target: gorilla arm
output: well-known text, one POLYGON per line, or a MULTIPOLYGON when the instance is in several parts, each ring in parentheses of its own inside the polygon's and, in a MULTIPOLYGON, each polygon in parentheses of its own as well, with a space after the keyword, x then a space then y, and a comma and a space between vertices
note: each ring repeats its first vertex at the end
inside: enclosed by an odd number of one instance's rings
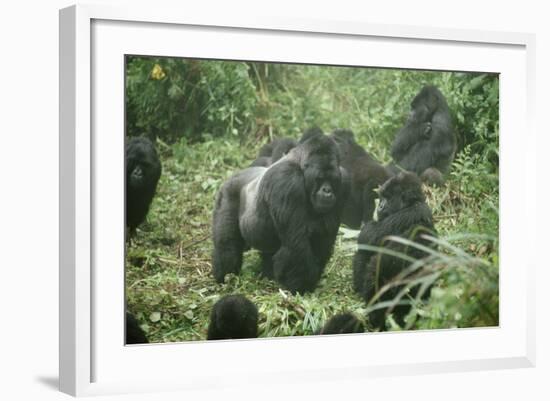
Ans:
POLYGON ((439 125, 434 122, 431 127, 432 132, 429 140, 421 141, 415 144, 402 159, 398 160, 399 165, 403 168, 421 175, 427 168, 434 167, 438 168, 443 174, 446 170, 448 165, 454 154, 454 149, 455 145, 453 136, 449 136, 445 127, 439 125))
POLYGON ((404 157, 412 152, 411 148, 420 143, 425 143, 432 135, 432 126, 430 122, 417 121, 409 119, 406 124, 397 134, 391 148, 391 156, 397 163, 404 157))
POLYGON ((303 293, 314 289, 320 277, 322 268, 314 254, 311 245, 309 235, 309 217, 312 211, 305 188, 303 175, 299 165, 293 162, 283 162, 275 165, 266 173, 260 187, 261 197, 265 197, 265 202, 259 201, 269 206, 269 212, 282 247, 273 255, 273 266, 275 279, 292 292, 299 292, 303 293))
POLYGON ((409 150, 416 140, 413 128, 412 130, 408 124, 400 130, 397 134, 391 146, 390 152, 393 160, 397 162, 406 155, 409 150))

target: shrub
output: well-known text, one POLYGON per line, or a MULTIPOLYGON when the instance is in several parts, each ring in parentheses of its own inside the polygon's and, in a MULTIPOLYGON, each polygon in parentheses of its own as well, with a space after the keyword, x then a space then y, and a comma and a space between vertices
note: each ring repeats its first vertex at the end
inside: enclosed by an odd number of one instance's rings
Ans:
POLYGON ((249 66, 243 62, 202 61, 191 59, 128 56, 126 62, 126 108, 127 136, 146 134, 152 137, 159 137, 170 144, 184 137, 193 141, 205 136, 239 135, 245 137, 253 126, 253 113, 256 101, 256 93, 254 85, 248 74, 249 66))

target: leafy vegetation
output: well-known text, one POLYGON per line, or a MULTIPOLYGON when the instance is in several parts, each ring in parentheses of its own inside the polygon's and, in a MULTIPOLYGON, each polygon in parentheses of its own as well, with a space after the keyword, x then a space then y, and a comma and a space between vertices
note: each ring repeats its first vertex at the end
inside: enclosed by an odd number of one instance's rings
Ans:
POLYGON ((405 295, 398 302, 412 302, 414 306, 406 327, 398 327, 388 316, 394 330, 490 326, 498 325, 498 225, 499 221, 498 136, 498 79, 496 75, 378 69, 130 57, 127 61, 127 135, 145 134, 154 138, 163 164, 163 173, 148 218, 127 248, 126 283, 128 307, 135 314, 152 342, 166 342, 205 339, 209 315, 213 303, 224 294, 242 293, 258 305, 260 313, 260 335, 264 337, 313 334, 332 314, 347 310, 363 317, 369 307, 352 291, 351 264, 358 232, 341 227, 334 254, 316 291, 305 295, 292 295, 280 289, 276 283, 259 277, 260 264, 257 251, 246 252, 241 275, 228 277, 223 285, 217 284, 211 276, 211 219, 215 195, 222 182, 237 170, 246 166, 254 159, 260 146, 275 135, 299 137, 304 128, 317 125, 328 131, 340 127, 353 129, 359 143, 381 162, 390 162, 389 148, 395 133, 405 120, 410 101, 424 84, 436 84, 446 97, 452 112, 461 145, 445 186, 441 188, 425 188, 439 234, 439 249, 424 263, 417 264, 402 280, 419 279, 433 284, 428 303, 421 303, 405 295))

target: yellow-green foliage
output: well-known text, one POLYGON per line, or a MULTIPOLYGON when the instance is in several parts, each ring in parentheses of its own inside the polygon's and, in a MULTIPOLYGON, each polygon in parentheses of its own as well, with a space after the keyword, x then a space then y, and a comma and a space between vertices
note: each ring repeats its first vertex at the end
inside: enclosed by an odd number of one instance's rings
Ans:
POLYGON ((434 287, 428 304, 416 304, 408 323, 415 328, 447 328, 498 325, 498 77, 483 74, 443 73, 308 66, 291 66, 255 63, 230 63, 138 58, 133 60, 132 74, 128 74, 128 103, 134 105, 127 116, 134 135, 142 128, 156 126, 157 146, 163 165, 163 173, 148 217, 127 249, 126 278, 128 307, 137 317, 152 342, 161 342, 205 339, 210 310, 214 302, 224 294, 243 293, 258 306, 260 313, 260 335, 264 337, 313 334, 331 314, 347 310, 363 316, 367 306, 352 290, 351 263, 357 232, 342 228, 336 244, 335 252, 317 289, 311 294, 295 296, 279 289, 276 283, 259 277, 259 257, 255 251, 246 252, 241 276, 229 275, 223 285, 216 284, 211 274, 211 243, 210 229, 214 198, 221 183, 235 171, 248 165, 255 157, 260 146, 273 134, 298 137, 304 128, 317 125, 328 131, 336 127, 353 128, 359 143, 383 163, 389 162, 389 146, 396 131, 403 123, 412 98, 425 83, 437 84, 449 101, 462 145, 453 165, 445 188, 426 188, 428 203, 432 208, 437 229, 443 241, 438 254, 420 269, 432 274, 434 287), (194 91, 188 101, 197 101, 194 105, 185 103, 188 90, 194 91), (170 88, 175 84, 184 89, 185 96, 170 88), (177 116, 183 101, 187 106, 182 116, 177 116), (189 68, 196 68, 198 76, 188 75, 189 68), (413 325, 412 314, 420 316, 413 325), (160 89, 157 84, 165 81, 166 85, 160 89))

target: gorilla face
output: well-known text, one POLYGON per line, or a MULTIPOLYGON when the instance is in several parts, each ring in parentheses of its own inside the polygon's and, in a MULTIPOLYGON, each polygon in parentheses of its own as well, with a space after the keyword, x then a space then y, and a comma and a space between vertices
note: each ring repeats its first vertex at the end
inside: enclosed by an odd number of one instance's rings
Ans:
POLYGON ((339 194, 342 177, 338 164, 337 158, 332 154, 322 154, 320 155, 310 155, 304 166, 304 173, 306 190, 309 195, 310 202, 315 213, 320 214, 324 214, 330 212, 336 205, 339 194))
POLYGON ((429 120, 429 117, 430 113, 428 107, 425 105, 421 104, 411 109, 409 113, 407 123, 412 124, 420 124, 424 122, 429 120))
POLYGON ((126 223, 129 228, 131 233, 134 232, 136 227, 143 222, 147 214, 152 200, 154 196, 161 173, 162 167, 154 146, 151 141, 144 137, 133 137, 127 141, 125 158, 126 164, 126 223))
POLYGON ((157 180, 159 165, 156 153, 149 141, 141 141, 141 137, 139 141, 135 140, 130 152, 127 152, 127 182, 132 189, 138 190, 153 181, 157 180))
POLYGON ((412 122, 423 122, 428 121, 432 119, 433 115, 437 108, 439 100, 436 95, 436 91, 433 86, 426 86, 417 94, 411 103, 411 111, 408 119, 412 122))
POLYGON ((380 189, 380 202, 377 211, 378 220, 381 221, 387 217, 401 210, 414 205, 419 202, 423 202, 425 198, 421 186, 421 181, 415 174, 407 172, 401 172, 396 176, 389 179, 380 189))
POLYGON ((142 184, 144 180, 144 174, 145 174, 143 169, 142 164, 138 163, 131 170, 131 171, 129 179, 130 185, 134 187, 140 187, 142 184))

